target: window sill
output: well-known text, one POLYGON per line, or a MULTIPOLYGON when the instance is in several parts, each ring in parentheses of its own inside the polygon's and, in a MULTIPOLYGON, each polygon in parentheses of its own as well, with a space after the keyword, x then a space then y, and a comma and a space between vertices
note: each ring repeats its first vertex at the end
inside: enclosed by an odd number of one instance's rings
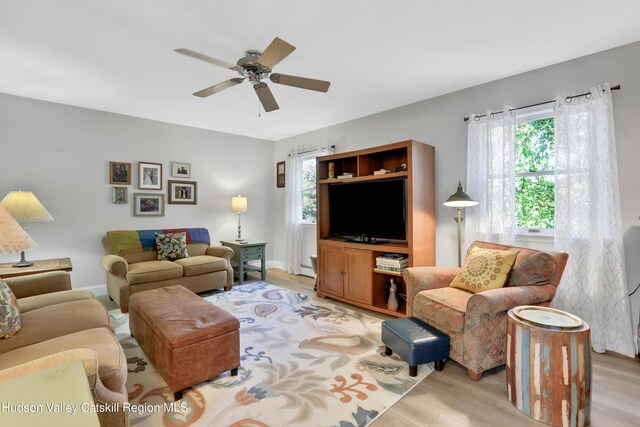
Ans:
POLYGON ((530 242, 551 243, 554 241, 554 234, 530 233, 522 232, 524 233, 516 233, 516 240, 520 242, 530 242))
POLYGON ((311 227, 315 228, 317 225, 317 223, 315 222, 301 222, 300 225, 304 227, 311 227))

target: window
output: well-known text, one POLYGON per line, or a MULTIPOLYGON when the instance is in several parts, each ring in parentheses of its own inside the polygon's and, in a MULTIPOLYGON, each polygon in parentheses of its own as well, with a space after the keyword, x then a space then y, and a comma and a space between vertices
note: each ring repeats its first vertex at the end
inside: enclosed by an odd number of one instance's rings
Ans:
POLYGON ((543 111, 538 110, 532 113, 519 114, 516 125, 515 151, 516 221, 517 229, 521 232, 551 232, 554 227, 555 205, 555 180, 554 171, 555 159, 554 126, 553 111, 548 109, 543 111))
POLYGON ((302 201, 302 222, 312 223, 316 223, 316 160, 314 156, 313 158, 304 159, 302 163, 302 191, 301 195, 302 201))

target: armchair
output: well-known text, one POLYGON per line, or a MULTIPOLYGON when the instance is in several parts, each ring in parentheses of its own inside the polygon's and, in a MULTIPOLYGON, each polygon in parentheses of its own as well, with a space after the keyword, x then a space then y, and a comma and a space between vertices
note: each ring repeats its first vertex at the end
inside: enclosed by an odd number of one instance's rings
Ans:
POLYGON ((526 248, 476 241, 470 246, 469 251, 474 247, 503 250, 518 249, 519 251, 505 287, 481 292, 475 294, 449 285, 460 269, 456 268, 424 267, 415 267, 404 270, 403 274, 407 290, 407 316, 414 316, 442 331, 450 337, 449 357, 466 367, 468 375, 474 381, 480 380, 484 371, 504 364, 506 360, 506 316, 508 310, 520 305, 550 305, 563 273, 568 257, 567 253, 545 252, 526 248))

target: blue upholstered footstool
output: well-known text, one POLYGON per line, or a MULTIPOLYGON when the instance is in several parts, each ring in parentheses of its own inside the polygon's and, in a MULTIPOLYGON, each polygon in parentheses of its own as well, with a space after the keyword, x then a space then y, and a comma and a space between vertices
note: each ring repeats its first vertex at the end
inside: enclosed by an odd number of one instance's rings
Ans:
POLYGON ((449 346, 449 337, 431 326, 416 318, 409 317, 382 321, 382 327, 381 338, 386 347, 385 354, 390 355, 394 351, 409 364, 409 375, 413 377, 417 375, 417 365, 431 362, 435 362, 435 370, 441 371, 448 356, 449 346))

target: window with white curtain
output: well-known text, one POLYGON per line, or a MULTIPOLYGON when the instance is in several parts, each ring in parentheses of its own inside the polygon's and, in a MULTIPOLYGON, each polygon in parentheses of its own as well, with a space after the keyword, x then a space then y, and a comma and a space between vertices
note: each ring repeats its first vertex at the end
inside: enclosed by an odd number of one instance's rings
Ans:
POLYGON ((302 187, 300 196, 301 198, 301 216, 302 214, 301 223, 316 223, 316 208, 317 204, 316 193, 316 156, 314 155, 303 159, 302 164, 302 187))
POLYGON ((515 191, 516 213, 516 229, 518 233, 531 233, 552 234, 554 227, 555 205, 555 154, 553 109, 545 105, 520 111, 516 116, 515 141, 515 191))

